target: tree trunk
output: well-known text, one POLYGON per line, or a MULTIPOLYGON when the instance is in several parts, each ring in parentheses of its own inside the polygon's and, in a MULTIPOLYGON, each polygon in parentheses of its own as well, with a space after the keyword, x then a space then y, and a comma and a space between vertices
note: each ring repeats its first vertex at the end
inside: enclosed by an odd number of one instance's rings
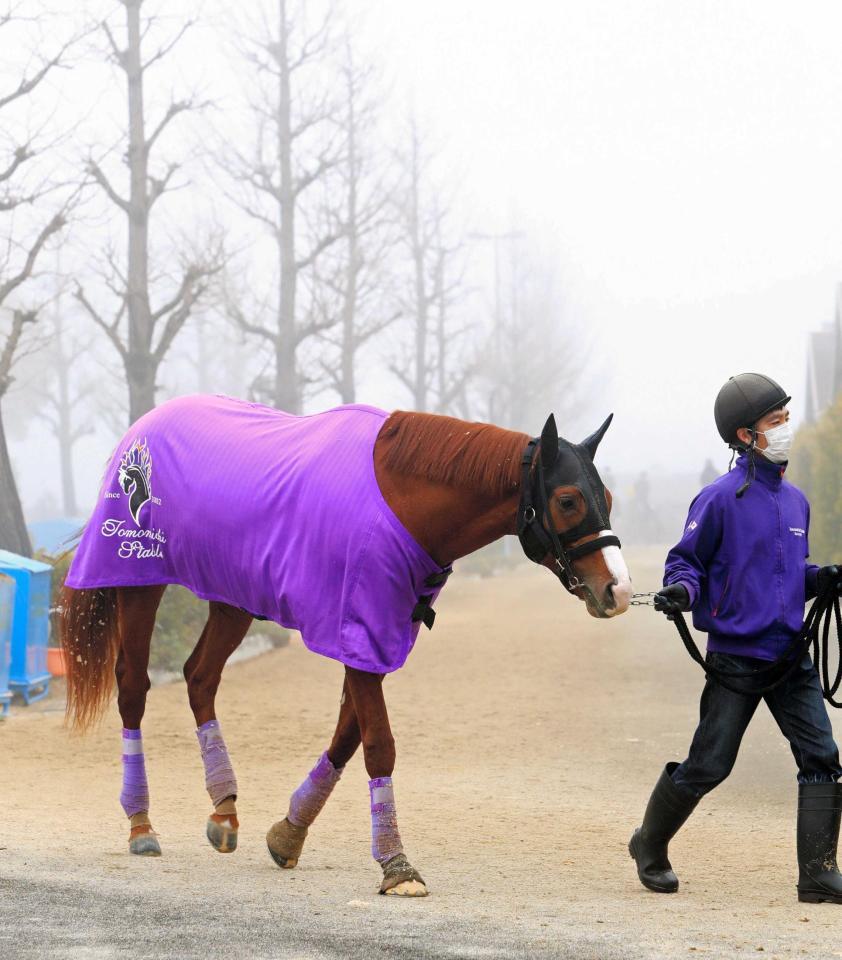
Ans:
POLYGON ((347 107, 348 145, 347 167, 348 171, 347 233, 347 266, 342 315, 343 328, 340 379, 340 392, 342 404, 355 403, 355 355, 357 347, 356 328, 356 316, 359 264, 357 190, 359 173, 356 149, 356 121, 352 67, 349 68, 347 107))
POLYGON ((125 366, 129 388, 129 423, 132 424, 155 406, 155 380, 157 365, 149 354, 138 351, 126 357, 125 366))
POLYGON ((4 549, 20 555, 31 557, 32 547, 26 525, 7 446, 2 415, 0 410, 0 549, 4 549))
POLYGON ((415 346, 414 409, 422 412, 427 410, 427 379, 428 315, 425 270, 425 249, 421 234, 422 228, 420 220, 420 170, 419 149, 417 133, 413 124, 412 137, 412 168, 410 224, 412 242, 415 278, 415 301, 416 305, 415 346))
POLYGON ((280 228, 278 236, 279 256, 279 299, 275 379, 275 406, 292 414, 300 414, 301 400, 296 361, 296 295, 297 273, 295 249, 295 205, 296 201, 292 157, 291 116, 291 94, 289 60, 289 27, 286 14, 286 0, 279 0, 279 91, 277 125, 278 153, 280 172, 280 228))
POLYGON ((127 28, 126 71, 128 87, 129 129, 128 160, 130 172, 130 189, 128 219, 128 260, 127 305, 129 324, 128 350, 125 362, 129 391, 130 424, 155 406, 155 379, 157 364, 151 355, 152 339, 152 321, 148 285, 148 229, 149 211, 147 146, 145 140, 140 14, 141 0, 124 0, 127 13, 127 28))
POLYGON ((447 315, 445 291, 445 259, 444 250, 439 250, 435 273, 435 289, 434 296, 438 304, 438 311, 436 327, 438 392, 437 405, 437 413, 447 413, 448 402, 447 363, 447 315))
POLYGON ((77 516, 77 509, 73 468, 73 435, 69 379, 67 360, 64 348, 62 324, 60 314, 56 318, 56 342, 58 357, 57 372, 56 370, 58 395, 57 399, 58 437, 62 490, 63 514, 68 517, 77 516))
POLYGON ((197 391, 203 394, 211 392, 211 382, 208 371, 209 365, 209 354, 207 341, 208 327, 205 314, 200 314, 196 319, 197 343, 196 353, 197 371, 197 391))

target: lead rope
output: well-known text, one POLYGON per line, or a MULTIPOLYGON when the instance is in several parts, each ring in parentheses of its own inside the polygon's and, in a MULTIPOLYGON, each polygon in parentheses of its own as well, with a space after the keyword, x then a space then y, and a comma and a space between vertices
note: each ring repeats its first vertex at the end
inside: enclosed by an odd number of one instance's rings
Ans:
MULTIPOLYGON (((828 585, 816 596, 808 612, 801 630, 781 656, 767 667, 752 671, 723 671, 709 664, 695 643, 682 613, 668 614, 666 618, 674 622, 684 646, 691 658, 728 690, 741 694, 764 695, 785 682, 797 668, 804 654, 812 646, 812 659, 818 673, 823 696, 833 707, 842 708, 842 702, 834 699, 842 681, 842 610, 836 585, 828 585), (832 624, 836 626, 837 668, 833 681, 830 680, 830 632, 832 624), (774 681, 764 687, 748 689, 731 682, 740 679, 764 679, 775 675, 774 681)), ((633 594, 629 605, 653 607, 655 592, 633 594)))

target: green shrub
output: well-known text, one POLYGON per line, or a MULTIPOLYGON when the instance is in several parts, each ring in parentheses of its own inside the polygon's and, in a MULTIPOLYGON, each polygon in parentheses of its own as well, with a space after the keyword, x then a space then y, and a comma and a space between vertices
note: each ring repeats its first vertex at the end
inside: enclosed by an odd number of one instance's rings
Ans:
POLYGON ((821 564, 842 562, 842 395, 815 423, 802 426, 796 435, 787 476, 805 492, 811 504, 810 537, 809 547, 812 561, 821 564))
POLYGON ((157 670, 179 671, 197 643, 208 617, 208 601, 199 600, 192 592, 180 586, 170 585, 166 590, 157 614, 150 654, 150 667, 157 670))
MULTIPOLYGON (((169 671, 179 671, 198 641, 208 616, 208 604, 183 587, 171 585, 166 590, 156 616, 156 625, 150 652, 150 668, 169 671)), ((57 647, 59 638, 57 609, 59 605, 61 588, 73 558, 73 550, 54 556, 40 550, 34 558, 53 566, 51 581, 51 621, 50 644, 57 647)))

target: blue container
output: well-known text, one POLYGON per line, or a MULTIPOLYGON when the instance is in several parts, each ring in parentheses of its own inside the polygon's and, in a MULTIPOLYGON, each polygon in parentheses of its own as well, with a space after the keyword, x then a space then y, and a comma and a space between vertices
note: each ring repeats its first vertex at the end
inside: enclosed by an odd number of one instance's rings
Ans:
POLYGON ((15 595, 15 580, 0 573, 0 716, 4 716, 8 713, 9 705, 12 695, 8 685, 11 647, 11 636, 15 595))
POLYGON ((46 661, 49 632, 50 591, 52 568, 48 565, 0 549, 0 573, 14 579, 16 588, 13 610, 10 665, 9 670, 9 689, 14 693, 20 693, 27 705, 47 694, 51 677, 46 668, 46 661))

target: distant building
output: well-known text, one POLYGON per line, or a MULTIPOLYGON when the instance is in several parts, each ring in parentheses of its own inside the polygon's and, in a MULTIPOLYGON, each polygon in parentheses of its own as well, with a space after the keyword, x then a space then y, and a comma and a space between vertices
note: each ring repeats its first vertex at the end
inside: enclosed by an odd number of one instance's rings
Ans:
POLYGON ((842 285, 838 285, 835 309, 833 320, 822 329, 808 334, 806 399, 805 406, 805 421, 812 424, 831 406, 838 396, 842 387, 842 285))

